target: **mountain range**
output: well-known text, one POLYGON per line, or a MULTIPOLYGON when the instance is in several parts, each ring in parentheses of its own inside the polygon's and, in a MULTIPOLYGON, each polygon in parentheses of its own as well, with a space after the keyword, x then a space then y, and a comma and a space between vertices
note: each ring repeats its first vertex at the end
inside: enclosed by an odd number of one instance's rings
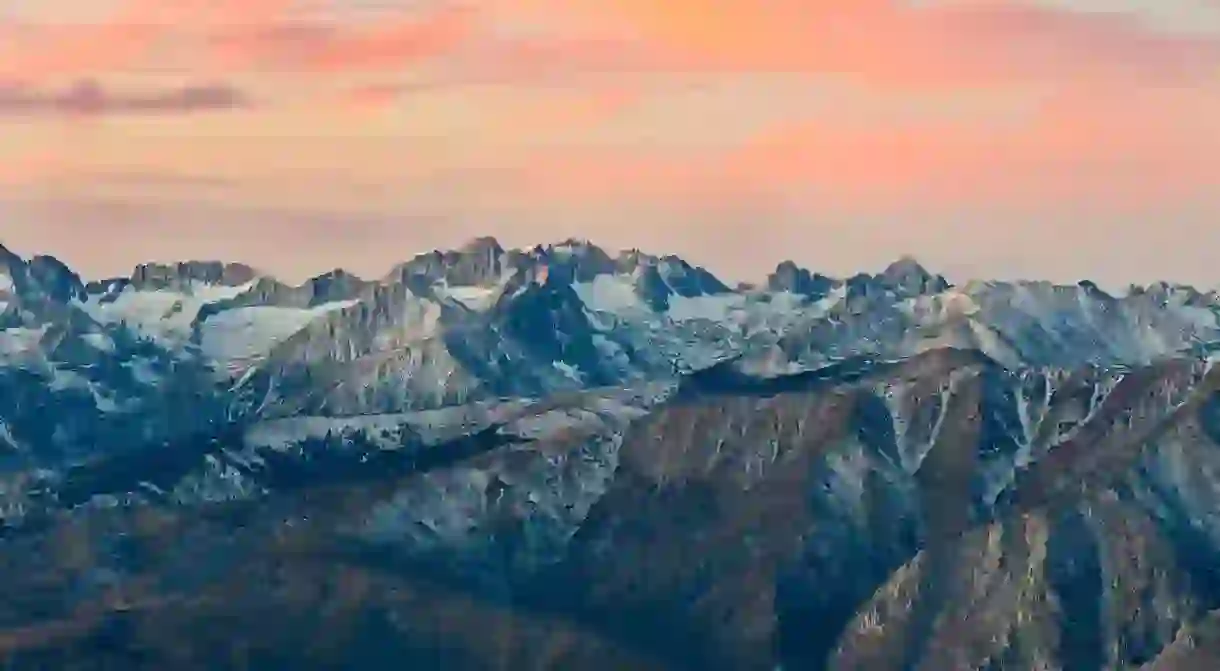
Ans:
POLYGON ((1218 668, 1220 661, 1220 370, 1220 295, 1166 282, 1111 295, 1093 283, 972 281, 959 287, 905 256, 876 273, 833 278, 783 260, 760 285, 731 286, 682 258, 633 250, 614 253, 577 239, 517 251, 483 237, 454 250, 423 253, 372 279, 337 269, 293 286, 243 264, 208 261, 138 265, 128 277, 88 280, 51 256, 23 259, 0 246, 0 656, 13 668, 323 668, 566 669, 1157 670, 1218 668))

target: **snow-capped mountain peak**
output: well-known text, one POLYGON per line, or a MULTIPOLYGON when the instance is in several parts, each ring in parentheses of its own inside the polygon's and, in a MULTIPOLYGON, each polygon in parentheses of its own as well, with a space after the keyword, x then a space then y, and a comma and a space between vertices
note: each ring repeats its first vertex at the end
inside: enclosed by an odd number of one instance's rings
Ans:
POLYGON ((24 260, 0 248, 0 314, 4 359, 64 380, 89 379, 72 387, 96 392, 98 418, 124 404, 121 393, 148 399, 169 381, 190 378, 224 403, 270 414, 395 412, 505 395, 543 396, 554 391, 662 380, 731 359, 744 370, 809 371, 856 355, 895 359, 939 347, 976 349, 1008 366, 1134 365, 1177 355, 1205 356, 1220 349, 1220 309, 1214 295, 1168 284, 1152 285, 1115 298, 1092 284, 978 281, 957 288, 910 257, 902 257, 877 273, 835 279, 784 260, 760 288, 731 289, 710 272, 679 257, 633 250, 611 253, 587 240, 572 240, 511 250, 485 236, 454 249, 418 254, 376 282, 337 269, 292 286, 243 264, 208 261, 139 265, 128 278, 87 282, 50 256, 24 260), (239 390, 240 401, 226 400, 227 389, 239 390))

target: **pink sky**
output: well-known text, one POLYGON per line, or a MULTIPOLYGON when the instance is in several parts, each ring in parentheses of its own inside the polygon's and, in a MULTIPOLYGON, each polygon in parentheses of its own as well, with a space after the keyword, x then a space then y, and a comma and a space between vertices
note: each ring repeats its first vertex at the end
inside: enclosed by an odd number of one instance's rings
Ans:
POLYGON ((1140 2, 1121 0, 666 0, 43 0, 0 10, 0 242, 21 252, 51 252, 93 275, 122 273, 139 260, 222 256, 295 278, 340 265, 372 275, 416 253, 485 233, 521 246, 576 235, 606 244, 686 254, 734 279, 760 276, 783 257, 832 273, 871 268, 908 251, 957 277, 1026 275, 1068 280, 1089 276, 1111 284, 1162 278, 1217 285, 1212 252, 1220 239, 1220 5, 1203 0, 1140 2))

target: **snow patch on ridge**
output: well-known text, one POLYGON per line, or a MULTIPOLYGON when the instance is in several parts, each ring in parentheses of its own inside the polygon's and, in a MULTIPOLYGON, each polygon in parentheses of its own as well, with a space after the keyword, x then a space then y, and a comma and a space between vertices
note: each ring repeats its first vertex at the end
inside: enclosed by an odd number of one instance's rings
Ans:
POLYGON ((200 326, 200 346, 205 357, 223 367, 227 367, 256 359, 270 352, 277 344, 303 329, 316 319, 334 310, 342 309, 353 305, 358 301, 338 301, 309 308, 293 308, 273 306, 258 306, 238 308, 223 311, 209 317, 200 326))
POLYGON ((598 275, 592 281, 575 283, 571 286, 581 301, 591 311, 616 314, 641 311, 647 309, 640 297, 636 294, 635 286, 630 276, 598 275))
POLYGON ((29 328, 11 328, 0 331, 0 364, 27 363, 33 359, 42 360, 40 344, 46 327, 33 329, 29 328))
POLYGON ((103 301, 101 296, 92 297, 82 305, 83 310, 97 321, 104 324, 122 324, 139 335, 164 346, 181 347, 190 341, 195 321, 204 305, 235 298, 249 290, 253 283, 233 287, 219 286, 196 282, 191 284, 186 291, 175 291, 166 289, 147 291, 127 287, 112 300, 103 301))

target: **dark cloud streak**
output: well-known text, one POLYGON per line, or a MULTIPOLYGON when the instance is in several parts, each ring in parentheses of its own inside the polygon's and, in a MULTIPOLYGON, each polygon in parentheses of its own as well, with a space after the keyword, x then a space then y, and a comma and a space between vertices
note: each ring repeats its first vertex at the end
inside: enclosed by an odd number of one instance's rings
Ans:
POLYGON ((112 90, 93 80, 82 80, 62 90, 48 90, 17 84, 0 84, 0 116, 59 116, 168 115, 231 111, 252 107, 253 103, 249 96, 235 87, 222 84, 198 84, 148 92, 129 92, 112 90))

